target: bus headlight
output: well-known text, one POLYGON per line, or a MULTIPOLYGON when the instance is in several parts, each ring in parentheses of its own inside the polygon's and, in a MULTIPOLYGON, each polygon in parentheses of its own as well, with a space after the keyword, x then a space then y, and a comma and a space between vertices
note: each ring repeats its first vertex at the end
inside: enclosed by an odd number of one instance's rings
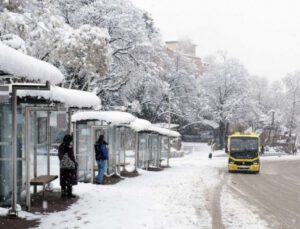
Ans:
POLYGON ((229 162, 227 163, 231 164, 235 164, 234 159, 233 161, 230 157, 229 159, 229 162))
POLYGON ((253 165, 258 165, 259 164, 259 160, 255 160, 254 162, 253 160, 253 165))

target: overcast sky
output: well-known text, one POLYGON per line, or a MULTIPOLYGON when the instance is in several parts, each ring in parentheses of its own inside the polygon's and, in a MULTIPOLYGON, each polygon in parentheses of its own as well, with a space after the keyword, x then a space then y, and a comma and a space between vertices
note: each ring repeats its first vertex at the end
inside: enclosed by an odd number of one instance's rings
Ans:
POLYGON ((155 21, 156 26, 160 29, 164 40, 176 40, 181 37, 190 37, 197 46, 197 52, 198 56, 202 57, 220 50, 227 51, 228 56, 239 58, 251 74, 265 76, 271 79, 280 79, 288 73, 300 70, 300 0, 130 0, 138 7, 150 12, 155 21))

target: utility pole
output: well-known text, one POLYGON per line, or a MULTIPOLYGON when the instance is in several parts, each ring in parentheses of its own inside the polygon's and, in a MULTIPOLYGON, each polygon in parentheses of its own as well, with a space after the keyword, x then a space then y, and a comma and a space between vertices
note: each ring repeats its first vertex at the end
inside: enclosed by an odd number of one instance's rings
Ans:
MULTIPOLYGON (((170 131, 171 121, 171 108, 170 95, 170 91, 168 91, 168 128, 170 131)), ((168 148, 167 163, 167 167, 169 167, 170 150, 171 145, 170 142, 170 136, 168 136, 168 148)))
MULTIPOLYGON (((273 141, 273 135, 272 137, 272 140, 271 137, 271 133, 274 128, 274 116, 275 112, 273 110, 272 112, 271 125, 269 131, 269 138, 268 136, 270 146, 272 146, 273 141)), ((274 133, 272 133, 272 136, 273 134, 274 136, 274 133)))

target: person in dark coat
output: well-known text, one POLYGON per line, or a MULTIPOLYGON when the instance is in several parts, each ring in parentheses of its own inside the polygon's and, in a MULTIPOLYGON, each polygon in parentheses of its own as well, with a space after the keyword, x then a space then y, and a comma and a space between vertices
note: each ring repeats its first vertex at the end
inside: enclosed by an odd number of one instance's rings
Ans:
POLYGON ((109 153, 107 147, 105 146, 109 144, 104 140, 104 135, 100 135, 95 145, 95 158, 97 162, 98 168, 98 174, 96 178, 96 183, 99 184, 104 184, 104 174, 107 168, 107 164, 109 157, 109 153))
POLYGON ((62 196, 75 197, 76 197, 72 192, 72 187, 73 185, 77 185, 77 163, 74 156, 74 152, 71 143, 73 139, 72 136, 68 134, 64 136, 63 141, 60 145, 58 151, 59 160, 61 161, 64 155, 64 154, 68 154, 69 158, 74 162, 75 166, 76 167, 72 169, 60 168, 60 183, 62 192, 62 196))

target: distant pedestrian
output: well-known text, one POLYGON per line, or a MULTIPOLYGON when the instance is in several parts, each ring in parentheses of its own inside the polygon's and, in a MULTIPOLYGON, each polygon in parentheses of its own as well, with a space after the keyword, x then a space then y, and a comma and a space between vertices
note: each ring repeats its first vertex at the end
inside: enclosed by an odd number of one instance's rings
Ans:
POLYGON ((211 150, 208 156, 209 159, 212 159, 212 154, 215 149, 215 142, 213 139, 211 142, 211 150))
POLYGON ((95 145, 95 158, 97 162, 98 168, 98 174, 96 178, 96 184, 104 184, 104 174, 107 168, 107 163, 109 159, 109 153, 107 147, 108 143, 104 140, 104 135, 100 135, 95 145))
POLYGON ((76 197, 72 192, 72 187, 73 185, 77 185, 77 163, 74 156, 73 148, 71 144, 72 140, 73 140, 72 136, 68 134, 64 136, 63 141, 60 145, 58 150, 58 154, 60 162, 60 183, 62 192, 61 196, 76 197))
POLYGON ((261 152, 260 152, 262 156, 264 153, 264 146, 262 144, 261 148, 261 152))
POLYGON ((297 150, 296 146, 294 146, 292 151, 293 155, 296 155, 297 151, 297 150))

